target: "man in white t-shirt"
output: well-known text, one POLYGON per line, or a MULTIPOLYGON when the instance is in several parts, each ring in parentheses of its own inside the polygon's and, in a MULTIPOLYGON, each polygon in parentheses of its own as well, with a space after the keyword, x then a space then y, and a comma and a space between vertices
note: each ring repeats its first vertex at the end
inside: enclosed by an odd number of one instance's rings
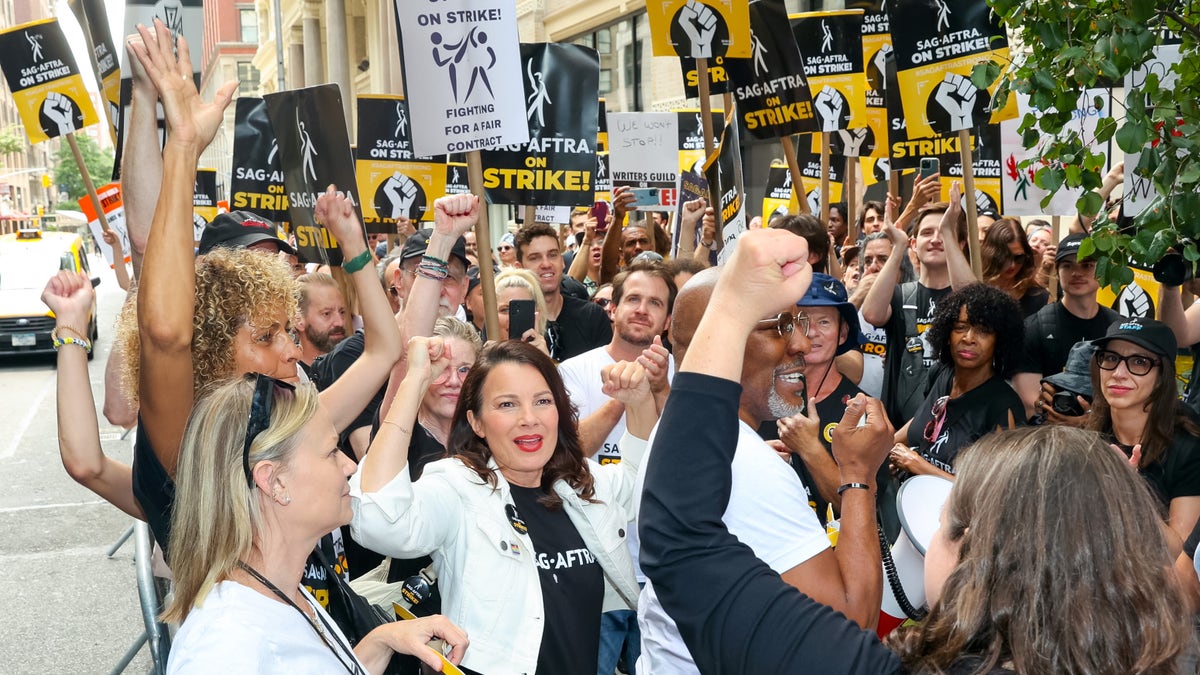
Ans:
POLYGON ((648 370, 656 403, 660 411, 668 392, 673 363, 660 337, 670 324, 671 309, 676 293, 673 277, 662 262, 640 261, 628 267, 614 278, 612 307, 613 335, 609 343, 563 361, 558 368, 572 400, 578 409, 580 440, 584 452, 602 464, 620 460, 618 442, 625 429, 623 404, 603 394, 601 387, 601 372, 604 367, 619 361, 638 361, 648 370))
MULTIPOLYGON (((732 465, 732 490, 723 519, 729 530, 787 582, 807 595, 842 612, 867 628, 878 620, 882 583, 881 564, 873 506, 862 513, 843 511, 839 546, 835 554, 808 501, 805 490, 796 473, 755 432, 762 422, 799 413, 798 396, 810 342, 794 319, 794 300, 782 299, 780 315, 763 319, 747 340, 741 381, 742 391, 739 407, 739 438, 732 465)), ((637 668, 639 673, 669 674, 698 672, 674 623, 659 603, 652 584, 647 582, 639 599, 638 620, 643 643, 637 668)), ((682 360, 720 274, 720 268, 708 268, 687 281, 676 301, 671 335, 675 356, 682 360)), ((635 490, 642 491, 645 472, 641 470, 635 490)), ((694 424, 705 425, 703 418, 694 424)))
MULTIPOLYGON (((603 368, 618 361, 638 361, 648 370, 657 408, 660 412, 669 391, 669 380, 673 372, 673 361, 661 342, 661 336, 670 324, 671 309, 676 293, 673 276, 662 262, 638 261, 621 271, 613 280, 613 338, 607 344, 561 362, 559 370, 572 401, 578 409, 580 440, 585 453, 601 464, 620 462, 619 441, 626 428, 624 405, 602 392, 601 373, 603 368)), ((612 674, 620 654, 625 653, 627 663, 636 662, 640 640, 635 613, 627 609, 617 609, 603 614, 598 673, 612 674)), ((632 522, 627 529, 629 544, 639 583, 646 580, 638 568, 636 528, 632 522)))

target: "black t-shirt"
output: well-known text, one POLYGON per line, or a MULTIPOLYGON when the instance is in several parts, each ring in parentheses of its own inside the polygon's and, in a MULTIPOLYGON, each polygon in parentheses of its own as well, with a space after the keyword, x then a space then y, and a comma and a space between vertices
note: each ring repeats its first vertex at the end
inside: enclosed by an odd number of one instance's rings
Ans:
POLYGON ((538 675, 553 675, 573 673, 580 675, 594 675, 598 658, 600 627, 604 590, 603 570, 562 508, 552 511, 536 501, 544 493, 539 489, 509 485, 517 512, 527 525, 538 567, 544 607, 544 629, 539 652, 537 670, 538 675))
POLYGON ((175 488, 173 481, 155 454, 139 414, 132 469, 132 492, 142 509, 155 540, 160 544, 165 556, 169 550, 170 530, 175 488))
MULTIPOLYGON (((952 288, 930 289, 918 283, 911 303, 905 303, 901 284, 893 290, 890 319, 884 327, 887 338, 887 358, 884 365, 883 401, 890 419, 898 429, 912 416, 912 411, 904 409, 902 402, 895 400, 895 392, 910 389, 901 385, 901 379, 907 377, 903 372, 903 352, 920 347, 923 351, 922 363, 925 371, 917 374, 919 378, 926 376, 933 368, 936 362, 932 349, 925 339, 924 334, 932 323, 937 304, 952 292, 952 288), (915 323, 918 339, 906 336, 905 312, 915 313, 915 323)), ((908 383, 923 388, 924 383, 908 383)))
MULTIPOLYGON (((363 330, 357 330, 351 335, 337 343, 331 351, 315 359, 311 367, 310 377, 319 391, 323 391, 339 379, 362 354, 365 347, 365 336, 363 330)), ((371 426, 381 405, 386 392, 386 383, 376 393, 368 404, 358 415, 339 435, 339 446, 346 455, 357 462, 357 458, 349 440, 350 434, 359 428, 371 426)))
POLYGON ((549 323, 547 330, 547 342, 554 360, 560 362, 609 343, 612 337, 612 325, 606 312, 594 303, 568 295, 563 295, 563 306, 557 318, 549 323))
POLYGON ((996 375, 977 387, 947 402, 944 418, 933 442, 926 440, 925 429, 933 422, 936 426, 932 409, 938 399, 949 394, 953 378, 953 368, 946 367, 937 371, 929 394, 919 407, 909 427, 907 439, 908 445, 915 448, 927 462, 954 475, 954 459, 961 450, 998 427, 1008 428, 1010 412, 1016 425, 1024 425, 1025 416, 1023 404, 1018 395, 1001 376, 996 375))
MULTIPOLYGON (((1163 457, 1154 463, 1139 469, 1140 474, 1150 486, 1154 494, 1165 509, 1169 507, 1171 500, 1180 497, 1200 496, 1200 438, 1189 433, 1185 428, 1177 427, 1175 437, 1166 450, 1163 457)), ((1119 445, 1127 456, 1131 455, 1132 447, 1119 445)), ((1193 414, 1192 421, 1200 422, 1193 414)))
POLYGON ((1024 362, 1018 368, 1019 372, 1039 373, 1044 377, 1063 372, 1072 346, 1082 340, 1091 340, 1104 336, 1109 326, 1123 317, 1112 309, 1102 306, 1092 319, 1082 319, 1071 314, 1060 302, 1045 306, 1025 320, 1024 362))
POLYGON ((1036 313, 1046 306, 1049 301, 1049 290, 1036 285, 1029 288, 1023 296, 1019 299, 1018 303, 1021 309, 1022 317, 1026 318, 1036 313))

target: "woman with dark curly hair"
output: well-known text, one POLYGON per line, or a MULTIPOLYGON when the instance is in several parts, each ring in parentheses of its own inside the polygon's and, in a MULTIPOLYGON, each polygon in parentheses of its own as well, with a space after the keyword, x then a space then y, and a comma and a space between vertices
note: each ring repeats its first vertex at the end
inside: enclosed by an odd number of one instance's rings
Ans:
POLYGON ((576 413, 552 359, 532 345, 514 339, 485 347, 463 383, 448 442, 451 457, 430 463, 415 482, 407 469, 409 440, 421 393, 453 356, 442 339, 415 337, 410 341, 407 373, 351 488, 354 510, 352 533, 357 541, 378 552, 400 558, 430 555, 442 592, 442 611, 472 637, 472 646, 463 663, 464 670, 491 674, 541 673, 596 673, 602 609, 634 608, 639 593, 625 536, 636 505, 634 486, 645 440, 657 418, 645 371, 636 363, 622 361, 603 370, 604 392, 625 404, 628 430, 621 442, 622 463, 602 466, 588 462, 580 447, 576 413))
POLYGON ((981 246, 981 255, 983 262, 983 279, 987 283, 1006 292, 1018 301, 1023 317, 1029 316, 1048 304, 1050 293, 1037 282, 1036 275, 1040 259, 1029 242, 1018 219, 1005 217, 998 220, 988 229, 981 246))
POLYGON ((974 283, 954 292, 939 304, 927 337, 936 357, 942 365, 931 373, 932 383, 928 394, 912 420, 898 431, 890 457, 894 472, 937 475, 953 480, 955 458, 959 451, 997 428, 1011 428, 1025 421, 1023 402, 1006 381, 1014 371, 1021 354, 1024 337, 1024 325, 1017 303, 1005 292, 981 283, 974 283))

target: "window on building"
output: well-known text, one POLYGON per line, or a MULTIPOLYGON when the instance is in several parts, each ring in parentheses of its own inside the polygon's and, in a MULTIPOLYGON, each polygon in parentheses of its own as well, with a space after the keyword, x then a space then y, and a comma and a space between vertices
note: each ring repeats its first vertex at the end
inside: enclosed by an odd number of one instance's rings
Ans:
POLYGON ((237 63, 237 69, 239 85, 239 93, 246 94, 254 94, 258 93, 260 85, 260 71, 247 61, 241 61, 237 63))
POLYGON ((239 8, 239 12, 241 39, 242 43, 257 43, 259 39, 257 14, 254 8, 239 8))
POLYGON ((644 111, 650 104, 650 83, 646 73, 650 61, 648 20, 644 10, 613 23, 574 37, 569 42, 593 48, 598 52, 600 63, 599 94, 605 98, 608 111, 644 111))

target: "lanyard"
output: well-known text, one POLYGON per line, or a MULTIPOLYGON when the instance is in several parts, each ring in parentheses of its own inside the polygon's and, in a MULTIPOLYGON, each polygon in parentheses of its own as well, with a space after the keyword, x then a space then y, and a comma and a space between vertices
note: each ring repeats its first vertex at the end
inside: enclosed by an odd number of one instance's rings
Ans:
POLYGON ((347 651, 347 646, 339 640, 333 629, 326 621, 323 614, 314 607, 315 619, 311 618, 288 596, 256 570, 250 566, 239 560, 237 565, 262 584, 288 605, 300 613, 330 650, 341 665, 349 672, 355 675, 366 675, 359 665, 351 650, 349 654, 351 665, 347 665, 338 649, 330 642, 330 638, 337 642, 341 652, 347 651), (324 630, 318 625, 317 620, 324 626, 324 630))

